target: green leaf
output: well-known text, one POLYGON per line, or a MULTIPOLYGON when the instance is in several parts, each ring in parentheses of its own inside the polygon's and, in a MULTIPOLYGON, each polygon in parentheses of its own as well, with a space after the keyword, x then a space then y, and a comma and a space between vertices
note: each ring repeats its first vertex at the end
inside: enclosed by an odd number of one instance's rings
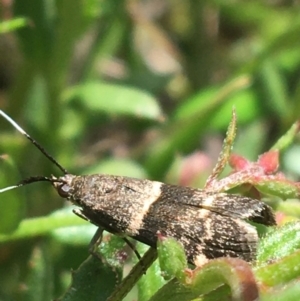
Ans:
POLYGON ((159 261, 163 275, 163 276, 167 281, 175 277, 181 281, 184 281, 186 276, 184 272, 187 267, 187 260, 183 246, 175 239, 171 237, 167 238, 158 236, 157 249, 159 261))
POLYGON ((120 176, 125 176, 139 178, 147 178, 146 172, 145 171, 141 165, 140 165, 136 162, 132 160, 126 159, 119 159, 115 158, 117 159, 109 159, 102 161, 99 164, 92 167, 84 171, 85 174, 108 174, 120 176))
MULTIPOLYGON (((186 280, 183 284, 174 279, 161 288, 150 300, 155 301, 163 300, 166 301, 189 301, 203 294, 209 294, 213 292, 223 284, 227 284, 231 289, 232 300, 251 300, 248 298, 250 294, 253 298, 254 301, 258 296, 258 290, 253 273, 249 265, 245 261, 235 258, 222 258, 209 261, 208 263, 190 272, 190 275, 186 275, 186 280), (248 282, 244 282, 246 278, 248 282)), ((228 292, 221 296, 228 295, 228 292)), ((212 300, 221 300, 219 299, 209 299, 212 300)))
POLYGON ((96 82, 90 82, 68 89, 65 93, 63 97, 65 101, 72 102, 76 99, 84 107, 92 111, 100 111, 108 114, 121 115, 125 115, 156 120, 160 120, 162 117, 162 113, 157 101, 148 92, 129 87, 119 85, 96 82))
POLYGON ((100 253, 88 257, 72 275, 72 283, 69 289, 59 301, 93 300, 98 301, 106 301, 108 297, 112 294, 116 286, 121 281, 124 261, 127 258, 121 255, 124 250, 122 250, 126 244, 121 238, 114 235, 111 235, 107 243, 102 243, 99 249, 100 253))
POLYGON ((72 283, 70 287, 63 297, 57 300, 60 301, 80 301, 84 300, 97 301, 104 301, 110 296, 114 289, 118 280, 121 277, 120 272, 113 269, 108 264, 104 264, 100 259, 93 256, 89 256, 81 265, 77 270, 73 272, 72 279, 72 283))
POLYGON ((151 301, 160 301, 162 300, 167 301, 189 301, 197 297, 197 294, 196 294, 189 288, 179 283, 177 279, 173 279, 170 281, 165 285, 154 295, 148 300, 151 301))
POLYGON ((263 193, 277 196, 281 198, 281 199, 296 198, 299 196, 299 191, 300 187, 299 187, 298 183, 293 182, 285 179, 275 179, 277 178, 271 180, 267 179, 266 180, 262 178, 260 180, 255 183, 255 187, 260 191, 263 193))

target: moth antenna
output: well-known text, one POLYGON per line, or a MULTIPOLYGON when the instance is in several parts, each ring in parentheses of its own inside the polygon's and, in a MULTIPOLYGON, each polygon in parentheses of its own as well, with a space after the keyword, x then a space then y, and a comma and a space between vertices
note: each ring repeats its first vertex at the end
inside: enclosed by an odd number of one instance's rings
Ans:
POLYGON ((40 176, 33 176, 35 177, 30 177, 21 181, 15 185, 9 186, 2 189, 0 189, 0 193, 5 192, 9 190, 12 190, 19 187, 29 184, 37 182, 44 181, 50 182, 52 183, 58 181, 59 183, 59 180, 54 177, 48 178, 50 177, 40 176))
MULTIPOLYGON (((19 126, 14 120, 1 110, 0 109, 0 114, 15 128, 22 134, 33 144, 52 162, 53 163, 65 174, 68 174, 68 171, 59 164, 43 147, 19 126)), ((44 180, 40 180, 38 181, 42 181, 44 180)), ((19 187, 18 185, 15 187, 19 187)), ((0 189, 0 193, 2 192, 0 189)))
POLYGON ((0 188, 0 193, 1 193, 14 189, 20 187, 17 185, 13 185, 15 186, 11 186, 1 189, 0 188))

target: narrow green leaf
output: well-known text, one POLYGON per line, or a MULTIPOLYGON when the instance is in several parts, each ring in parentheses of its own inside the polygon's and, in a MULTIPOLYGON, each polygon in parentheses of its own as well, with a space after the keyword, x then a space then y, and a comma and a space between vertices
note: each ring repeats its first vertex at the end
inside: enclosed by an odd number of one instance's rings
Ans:
POLYGON ((5 242, 14 241, 22 239, 34 237, 47 234, 51 231, 58 228, 71 226, 82 225, 86 225, 87 223, 86 221, 80 218, 71 212, 67 212, 64 210, 60 211, 60 210, 48 216, 44 217, 33 218, 27 219, 22 221, 16 231, 8 235, 2 234, 0 236, 0 242, 5 242))
POLYGON ((300 277, 300 251, 296 251, 290 255, 286 256, 281 259, 267 265, 261 267, 255 271, 255 276, 258 281, 263 284, 271 287, 272 286, 284 284, 295 279, 300 277))
MULTIPOLYGON (((148 248, 148 249, 143 256, 138 262, 130 271, 129 273, 115 289, 113 293, 106 301, 122 301, 124 298, 131 290, 134 286, 147 270, 150 266, 156 259, 157 258, 157 254, 156 250, 152 248, 148 248)), ((151 288, 151 283, 150 286, 151 288)))
POLYGON ((12 20, 2 21, 0 24, 0 34, 2 34, 10 32, 16 30, 25 26, 28 25, 28 20, 27 18, 19 17, 20 18, 10 19, 12 20))
POLYGON ((249 86, 251 80, 249 76, 241 76, 236 78, 222 87, 210 87, 205 90, 201 91, 183 102, 181 106, 178 107, 174 115, 175 120, 179 120, 189 118, 196 115, 194 114, 196 113, 200 114, 206 112, 206 110, 212 107, 216 108, 218 106, 226 99, 230 96, 232 96, 249 86))
POLYGON ((55 238, 55 239, 63 244, 78 245, 85 245, 88 249, 88 246, 91 240, 97 229, 98 228, 94 225, 90 224, 85 224, 87 225, 72 226, 59 228, 52 231, 51 232, 51 237, 55 238))
POLYGON ((229 124, 224 142, 223 143, 222 150, 220 154, 219 155, 217 163, 207 180, 205 186, 206 189, 213 188, 214 191, 218 191, 217 190, 218 185, 216 185, 217 177, 221 174, 229 160, 229 158, 233 145, 236 134, 236 114, 235 109, 233 109, 232 116, 232 118, 229 124))
POLYGON ((282 225, 284 226, 274 228, 270 230, 267 234, 260 242, 257 254, 257 261, 259 265, 265 263, 269 261, 273 261, 289 255, 296 251, 300 249, 300 222, 296 221, 298 222, 293 222, 282 225))
POLYGON ((278 69, 278 68, 272 60, 265 60, 259 69, 260 73, 261 80, 264 84, 262 86, 266 95, 265 96, 266 100, 270 102, 268 107, 269 111, 274 113, 280 118, 285 118, 288 116, 290 105, 288 101, 288 94, 287 96, 288 89, 287 85, 284 80, 282 73, 278 69))
POLYGON ((297 301, 299 300, 300 292, 300 288, 299 281, 293 281, 293 282, 275 289, 268 290, 268 292, 261 295, 260 300, 261 301, 297 301))
MULTIPOLYGON (((18 190, 12 190, 1 194, 0 203, 0 233, 10 233, 15 230, 18 226, 22 219, 24 214, 25 200, 24 195, 18 190)), ((0 187, 3 188, 8 186, 14 184, 18 176, 18 172, 16 168, 13 163, 8 156, 0 156, 0 168, 1 172, 0 183, 0 187)))
POLYGON ((300 123, 299 121, 295 121, 297 122, 293 123, 289 130, 282 136, 279 138, 277 142, 273 145, 271 149, 275 150, 276 149, 280 150, 284 150, 291 145, 299 131, 300 127, 300 123))
MULTIPOLYGON (((161 269, 158 260, 155 260, 153 264, 146 270, 146 272, 141 278, 138 282, 138 300, 141 301, 148 301, 166 282, 161 275, 161 269)), ((142 253, 144 253, 149 247, 143 244, 139 243, 138 246, 138 251, 142 253)), ((140 263, 144 266, 144 261, 140 263)))
POLYGON ((178 112, 174 115, 173 122, 167 125, 164 131, 164 138, 153 146, 149 151, 146 163, 147 169, 153 178, 157 178, 169 167, 176 152, 187 152, 192 150, 198 143, 201 136, 204 132, 208 125, 210 125, 211 119, 221 108, 231 95, 240 90, 245 88, 249 83, 249 78, 244 76, 237 78, 220 89, 216 89, 210 98, 204 95, 203 99, 199 100, 197 109, 184 110, 184 108, 179 108, 178 112))
POLYGON ((23 291, 23 295, 24 301, 32 301, 51 300, 53 297, 53 263, 51 263, 50 258, 48 253, 49 251, 46 245, 44 244, 34 248, 29 263, 29 271, 25 281, 25 284, 27 289, 23 291))

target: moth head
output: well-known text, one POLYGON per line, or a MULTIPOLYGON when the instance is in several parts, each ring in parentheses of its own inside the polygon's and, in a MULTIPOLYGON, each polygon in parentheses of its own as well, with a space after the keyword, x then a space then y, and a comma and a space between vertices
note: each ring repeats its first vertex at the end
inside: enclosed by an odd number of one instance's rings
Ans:
POLYGON ((51 177, 52 181, 52 184, 57 191, 60 196, 67 199, 71 199, 73 194, 72 182, 75 176, 71 174, 65 174, 64 176, 57 178, 53 176, 51 177))

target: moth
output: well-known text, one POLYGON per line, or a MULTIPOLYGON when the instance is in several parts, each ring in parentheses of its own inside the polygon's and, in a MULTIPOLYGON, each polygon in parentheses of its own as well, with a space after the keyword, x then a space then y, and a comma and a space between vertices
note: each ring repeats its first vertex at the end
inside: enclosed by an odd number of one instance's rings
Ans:
POLYGON ((210 259, 221 257, 236 257, 249 261, 253 260, 256 253, 258 238, 256 228, 248 223, 249 221, 270 226, 275 224, 274 216, 271 208, 261 201, 239 195, 224 193, 216 193, 194 188, 171 185, 156 181, 119 176, 99 174, 77 176, 69 173, 10 117, 0 110, 0 114, 28 139, 53 163, 64 173, 59 177, 52 176, 48 177, 44 176, 31 177, 24 180, 15 185, 1 189, 0 193, 22 186, 39 181, 46 181, 51 183, 60 196, 70 201, 78 207, 73 213, 95 225, 117 235, 133 238, 154 248, 156 247, 158 232, 167 237, 173 237, 183 244, 189 262, 197 266, 201 265, 210 259))

